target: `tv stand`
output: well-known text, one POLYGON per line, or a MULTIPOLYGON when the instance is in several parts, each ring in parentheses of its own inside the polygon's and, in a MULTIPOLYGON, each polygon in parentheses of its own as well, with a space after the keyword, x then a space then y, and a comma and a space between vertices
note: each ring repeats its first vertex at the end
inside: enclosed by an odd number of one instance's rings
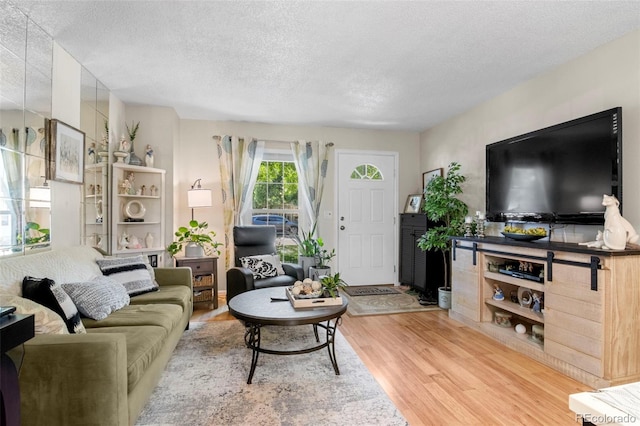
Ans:
POLYGON ((640 322, 636 319, 640 308, 640 296, 637 285, 640 274, 640 250, 610 251, 588 248, 574 244, 543 242, 521 242, 499 237, 471 238, 457 237, 453 240, 452 257, 452 305, 449 316, 554 369, 594 388, 612 386, 640 380, 640 322), (542 312, 535 312, 531 307, 512 302, 511 295, 526 294, 537 294, 544 302, 542 312), (538 274, 500 273, 498 267, 509 262, 527 262, 538 274), (496 325, 495 314, 511 315, 511 327, 503 327, 496 325), (544 330, 544 339, 532 339, 533 327, 544 330), (492 299, 496 285, 504 292, 504 300, 492 299), (517 334, 513 328, 519 323, 525 326, 526 334, 517 334))

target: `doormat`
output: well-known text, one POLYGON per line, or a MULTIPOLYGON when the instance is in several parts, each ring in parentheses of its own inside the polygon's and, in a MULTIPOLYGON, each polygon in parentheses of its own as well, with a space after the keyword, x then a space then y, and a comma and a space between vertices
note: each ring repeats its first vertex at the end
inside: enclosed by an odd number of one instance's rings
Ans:
POLYGON ((350 296, 365 296, 380 295, 397 294, 402 292, 392 287, 388 286, 348 286, 344 288, 343 287, 343 291, 350 296))
POLYGON ((391 289, 398 290, 398 294, 373 295, 357 297, 350 296, 346 294, 345 289, 339 290, 349 301, 347 313, 351 316, 386 315, 387 314, 399 314, 411 312, 421 312, 436 311, 440 310, 437 304, 424 306, 420 302, 417 293, 405 286, 401 286, 391 289))

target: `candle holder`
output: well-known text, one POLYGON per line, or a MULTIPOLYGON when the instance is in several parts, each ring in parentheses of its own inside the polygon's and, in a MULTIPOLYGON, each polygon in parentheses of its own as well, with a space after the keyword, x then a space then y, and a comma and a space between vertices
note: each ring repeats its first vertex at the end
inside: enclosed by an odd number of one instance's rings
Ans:
POLYGON ((465 232, 464 236, 467 237, 473 237, 473 232, 472 227, 473 229, 473 224, 470 222, 465 222, 464 226, 465 232))
POLYGON ((476 227, 476 237, 482 238, 485 237, 484 232, 485 219, 483 218, 477 218, 475 219, 476 227))

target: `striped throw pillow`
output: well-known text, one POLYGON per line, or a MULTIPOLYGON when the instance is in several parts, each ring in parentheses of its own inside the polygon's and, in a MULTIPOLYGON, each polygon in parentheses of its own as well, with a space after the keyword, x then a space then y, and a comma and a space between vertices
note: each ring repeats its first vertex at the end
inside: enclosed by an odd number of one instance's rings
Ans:
POLYGON ((158 284, 156 283, 152 274, 152 269, 145 261, 143 255, 139 255, 131 257, 99 259, 96 261, 104 276, 108 276, 123 285, 130 296, 135 296, 141 294, 158 290, 158 284))

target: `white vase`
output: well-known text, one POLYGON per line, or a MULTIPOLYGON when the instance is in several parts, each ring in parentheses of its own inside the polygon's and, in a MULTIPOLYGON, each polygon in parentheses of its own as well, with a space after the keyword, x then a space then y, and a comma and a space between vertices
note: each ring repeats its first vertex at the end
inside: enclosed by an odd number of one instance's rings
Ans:
POLYGON ((154 239, 153 235, 151 233, 147 233, 147 234, 145 237, 145 244, 146 248, 151 248, 153 247, 154 239))
POLYGON ((192 242, 189 242, 185 247, 185 257, 191 258, 192 257, 204 257, 204 248, 200 245, 196 243, 192 242))
POLYGON ((317 266, 313 267, 309 267, 309 272, 308 274, 310 278, 315 281, 319 281, 320 277, 331 274, 331 268, 329 267, 322 267, 317 266))
POLYGON ((451 288, 449 287, 439 287, 438 290, 439 296, 438 300, 438 304, 441 309, 450 309, 451 307, 451 288))

